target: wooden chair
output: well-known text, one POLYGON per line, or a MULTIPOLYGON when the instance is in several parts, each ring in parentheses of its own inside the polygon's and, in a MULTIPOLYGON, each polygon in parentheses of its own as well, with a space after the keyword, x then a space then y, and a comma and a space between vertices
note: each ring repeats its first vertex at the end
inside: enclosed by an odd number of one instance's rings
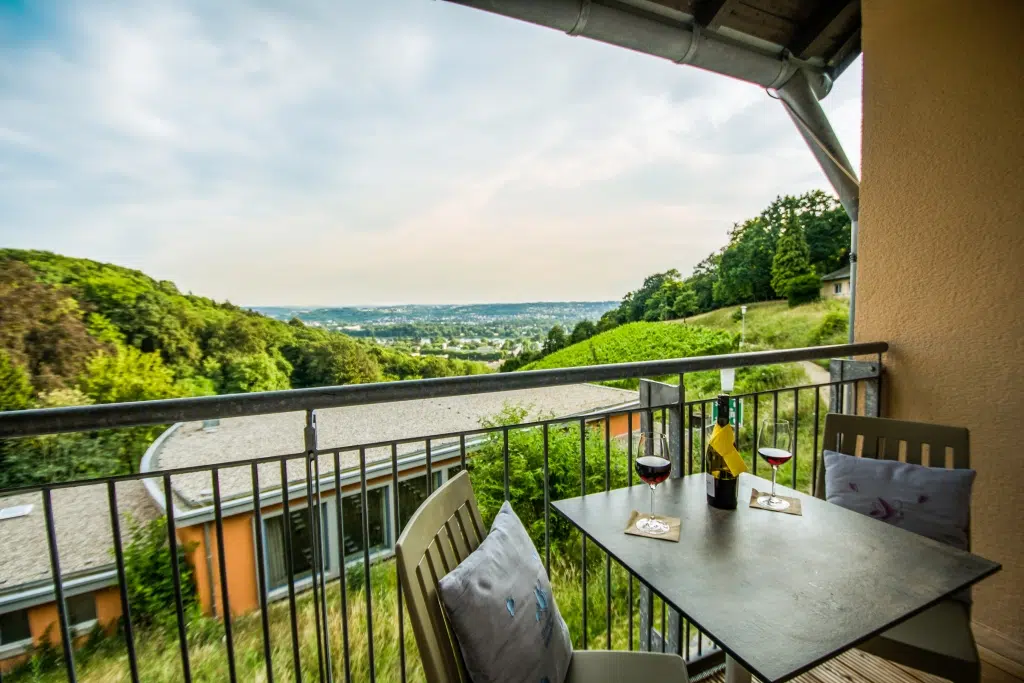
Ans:
MULTIPOLYGON (((427 680, 431 683, 470 682, 454 633, 449 627, 437 590, 438 582, 480 545, 486 534, 467 472, 463 471, 443 485, 428 498, 413 516, 396 544, 398 572, 427 680)), ((616 681, 653 680, 686 683, 688 679, 685 661, 676 655, 617 651, 576 651, 573 656, 566 683, 600 683, 616 681)))
MULTIPOLYGON (((970 605, 954 600, 947 600, 858 646, 863 650, 888 660, 961 683, 978 683, 981 673, 978 651, 972 634, 970 605)), ((964 428, 897 420, 829 413, 826 417, 824 435, 824 449, 865 457, 899 460, 902 442, 905 462, 945 468, 947 448, 952 450, 951 468, 967 470, 970 466, 968 429, 964 428), (858 439, 862 445, 858 454, 858 439), (925 462, 925 444, 928 456, 925 462)), ((815 487, 817 497, 825 499, 825 465, 822 459, 815 487)))

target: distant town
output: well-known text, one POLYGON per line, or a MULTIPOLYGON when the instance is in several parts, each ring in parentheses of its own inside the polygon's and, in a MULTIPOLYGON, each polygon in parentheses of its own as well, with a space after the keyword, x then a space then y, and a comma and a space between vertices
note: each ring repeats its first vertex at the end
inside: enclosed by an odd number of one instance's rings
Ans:
POLYGON ((580 320, 596 321, 606 312, 619 305, 614 301, 592 302, 541 302, 453 305, 411 305, 368 307, 252 307, 255 311, 279 320, 288 321, 296 318, 306 325, 341 332, 353 337, 372 338, 376 343, 415 355, 437 355, 448 358, 483 361, 495 367, 504 359, 539 350, 548 331, 555 324, 571 329, 580 320))

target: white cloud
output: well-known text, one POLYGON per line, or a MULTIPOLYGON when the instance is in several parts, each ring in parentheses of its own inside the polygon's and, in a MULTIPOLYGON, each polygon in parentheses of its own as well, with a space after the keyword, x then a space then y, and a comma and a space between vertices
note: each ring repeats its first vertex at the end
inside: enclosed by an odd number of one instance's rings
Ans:
MULTIPOLYGON (((755 214, 775 196, 828 185, 781 106, 755 86, 443 2, 404 0, 374 3, 303 2, 269 7, 239 0, 230 3, 140 4, 86 2, 62 5, 71 14, 47 16, 48 30, 12 45, 0 74, 0 245, 46 249, 134 266, 198 293, 248 304, 303 303, 310 304, 616 298, 652 271, 675 266, 684 272, 723 242, 730 224, 755 214)), ((855 164, 859 163, 859 65, 854 65, 824 102, 855 164)))

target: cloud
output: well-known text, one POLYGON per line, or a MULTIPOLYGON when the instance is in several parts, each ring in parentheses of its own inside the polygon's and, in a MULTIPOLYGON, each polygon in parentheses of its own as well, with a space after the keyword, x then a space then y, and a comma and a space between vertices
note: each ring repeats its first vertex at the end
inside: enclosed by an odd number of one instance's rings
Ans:
MULTIPOLYGON (((330 304, 616 298, 655 271, 675 266, 684 272, 723 243, 729 226, 756 213, 775 196, 828 185, 782 107, 753 85, 444 2, 401 0, 373 3, 258 3, 236 0, 220 3, 62 3, 54 14, 0 14, 0 35, 15 36, 0 69, 0 245, 54 250, 136 267, 195 292, 244 304, 330 304)), ((859 163, 859 63, 843 76, 825 104, 854 164, 859 163)))

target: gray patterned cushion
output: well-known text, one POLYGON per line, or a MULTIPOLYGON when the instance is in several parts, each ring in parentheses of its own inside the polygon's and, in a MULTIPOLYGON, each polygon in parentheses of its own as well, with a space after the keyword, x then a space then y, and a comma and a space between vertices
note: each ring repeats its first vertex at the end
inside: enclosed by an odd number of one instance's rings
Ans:
POLYGON ((968 531, 971 490, 976 471, 968 469, 951 470, 872 458, 860 458, 825 450, 824 454, 826 494, 827 501, 964 550, 968 549, 968 531))
POLYGON ((439 592, 473 683, 512 682, 535 683, 563 683, 572 657, 572 646, 567 627, 557 609, 546 572, 529 536, 509 503, 505 502, 496 516, 488 535, 474 552, 439 582, 439 592))

